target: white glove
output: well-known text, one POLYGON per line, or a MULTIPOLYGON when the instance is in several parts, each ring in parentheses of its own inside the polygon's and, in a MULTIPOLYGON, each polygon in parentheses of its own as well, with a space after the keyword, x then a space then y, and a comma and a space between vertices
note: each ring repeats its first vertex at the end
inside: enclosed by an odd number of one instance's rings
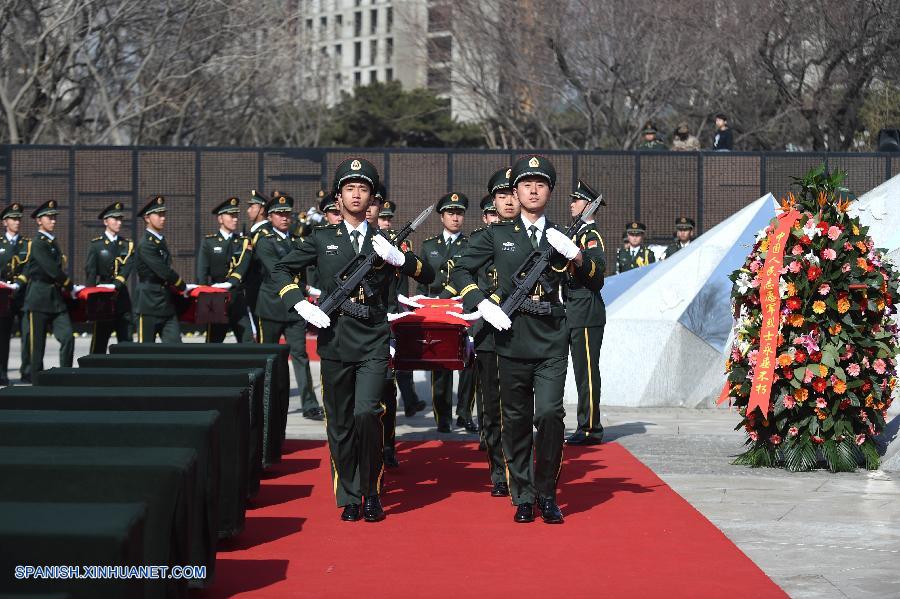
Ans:
POLYGON ((303 300, 294 305, 295 311, 307 322, 320 329, 328 328, 331 323, 330 317, 317 306, 305 300, 303 300))
POLYGON ((481 312, 477 311, 470 313, 460 313, 452 311, 446 311, 446 314, 453 316, 462 320, 466 322, 477 320, 482 317, 481 312))
POLYGON ((577 245, 563 233, 553 228, 549 228, 544 231, 548 242, 554 249, 568 260, 574 259, 580 251, 577 245))
POLYGON ((393 266, 402 266, 405 262, 405 254, 394 246, 382 235, 375 235, 373 239, 373 248, 376 254, 386 262, 393 266))
POLYGON ((105 284, 98 284, 97 287, 106 289, 110 289, 114 290, 115 289, 115 285, 113 284, 107 283, 105 284))
POLYGON ((83 285, 73 285, 72 291, 71 292, 71 296, 73 299, 77 299, 77 296, 79 292, 85 288, 85 286, 83 285))
POLYGON ((229 289, 232 287, 232 283, 228 282, 223 282, 219 283, 216 283, 211 286, 215 288, 225 289, 229 289))
POLYGON ((7 286, 14 290, 18 290, 20 288, 20 284, 16 282, 10 282, 5 284, 7 285, 7 286))
POLYGON ((392 338, 389 342, 389 353, 391 358, 395 357, 396 351, 396 340, 392 338))
POLYGON ((308 296, 317 298, 321 296, 322 292, 321 290, 317 288, 310 285, 307 289, 307 294, 308 296))
POLYGON ((505 313, 502 308, 488 299, 484 299, 477 305, 477 311, 481 314, 482 318, 497 330, 506 330, 510 328, 512 323, 510 319, 505 313))
POLYGON ((198 284, 186 284, 185 291, 185 292, 189 292, 198 287, 198 284))
POLYGON ((398 294, 398 302, 404 305, 414 308, 421 308, 425 305, 420 303, 416 300, 421 299, 426 296, 417 295, 411 298, 407 297, 402 294, 398 294))

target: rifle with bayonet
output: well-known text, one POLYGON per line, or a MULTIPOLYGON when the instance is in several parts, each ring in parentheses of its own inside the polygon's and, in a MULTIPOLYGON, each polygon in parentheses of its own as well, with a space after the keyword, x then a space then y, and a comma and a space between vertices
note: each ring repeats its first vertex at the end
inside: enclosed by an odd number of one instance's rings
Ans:
MULTIPOLYGON (((361 290, 361 296, 357 299, 366 300, 375 294, 368 284, 366 278, 374 266, 378 256, 374 251, 369 254, 360 254, 354 257, 340 272, 335 275, 337 286, 325 299, 318 304, 320 309, 327 314, 331 314, 335 309, 340 308, 342 312, 359 319, 366 319, 369 315, 369 307, 365 304, 352 301, 351 297, 356 297, 357 290, 361 290)), ((427 207, 415 218, 409 222, 390 240, 393 245, 398 246, 427 219, 436 206, 432 205, 427 207)), ((374 235, 383 235, 379 230, 374 235)))
MULTIPOLYGON (((507 316, 512 317, 513 313, 517 310, 537 315, 550 315, 551 307, 549 302, 531 300, 529 297, 539 283, 545 291, 552 287, 543 279, 544 273, 550 264, 551 256, 554 250, 551 246, 544 251, 533 250, 523 263, 513 278, 514 291, 502 302, 501 307, 507 316)), ((606 205, 600 193, 592 202, 587 205, 580 215, 568 228, 565 233, 570 239, 585 223, 589 222, 594 213, 600 205, 606 205)))

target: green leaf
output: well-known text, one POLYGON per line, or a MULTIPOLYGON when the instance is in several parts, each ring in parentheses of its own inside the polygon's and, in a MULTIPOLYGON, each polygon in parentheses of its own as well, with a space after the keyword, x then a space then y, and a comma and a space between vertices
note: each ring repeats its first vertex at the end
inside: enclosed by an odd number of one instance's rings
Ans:
POLYGON ((811 442, 807 437, 790 445, 783 450, 784 460, 786 469, 792 472, 808 471, 814 469, 817 463, 816 454, 811 442))

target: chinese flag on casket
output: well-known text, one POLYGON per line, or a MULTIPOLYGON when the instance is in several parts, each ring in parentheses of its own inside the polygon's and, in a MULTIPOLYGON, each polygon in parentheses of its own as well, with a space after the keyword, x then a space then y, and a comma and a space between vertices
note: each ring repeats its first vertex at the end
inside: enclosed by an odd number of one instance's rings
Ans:
POLYGON ((228 308, 230 301, 230 294, 227 290, 210 286, 201 285, 188 292, 188 299, 177 303, 177 308, 179 312, 179 321, 187 323, 192 323, 200 325, 213 324, 228 324, 228 308))
POLYGON ((116 302, 117 292, 113 289, 93 286, 80 289, 72 302, 69 302, 70 319, 74 322, 90 322, 112 320, 116 318, 116 302))
POLYGON ((423 306, 392 321, 391 326, 396 342, 395 353, 392 360, 394 369, 405 370, 431 370, 438 369, 461 370, 471 363, 472 354, 468 341, 468 331, 469 323, 451 315, 447 312, 462 314, 462 306, 459 301, 450 299, 420 299, 415 300, 423 306))

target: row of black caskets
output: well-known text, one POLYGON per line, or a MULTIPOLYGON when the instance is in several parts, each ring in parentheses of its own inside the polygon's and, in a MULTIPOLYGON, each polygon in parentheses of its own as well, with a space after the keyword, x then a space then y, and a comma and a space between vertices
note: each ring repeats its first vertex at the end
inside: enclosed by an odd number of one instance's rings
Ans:
POLYGON ((57 593, 73 597, 184 597, 190 588, 208 587, 214 578, 217 540, 238 536, 244 527, 246 502, 258 492, 262 471, 279 460, 286 429, 289 393, 288 348, 275 344, 121 344, 112 345, 109 355, 89 355, 78 359, 80 368, 55 368, 36 374, 34 387, 10 387, 0 390, 0 593, 57 593))

